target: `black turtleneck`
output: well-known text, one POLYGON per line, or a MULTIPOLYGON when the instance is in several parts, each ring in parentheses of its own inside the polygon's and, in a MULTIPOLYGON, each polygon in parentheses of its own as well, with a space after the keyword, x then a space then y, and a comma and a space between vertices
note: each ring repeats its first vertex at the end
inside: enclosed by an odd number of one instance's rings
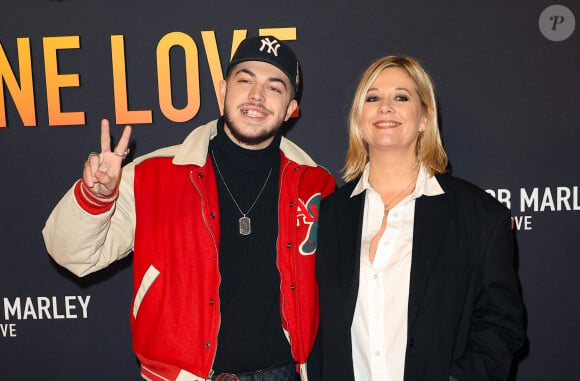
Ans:
POLYGON ((218 122, 218 134, 210 143, 209 148, 216 175, 220 216, 220 228, 219 265, 221 277, 220 292, 220 307, 221 319, 216 356, 213 368, 216 373, 231 372, 248 372, 292 362, 291 349, 282 331, 280 311, 280 279, 276 264, 276 243, 278 232, 278 215, 277 211, 280 158, 279 148, 281 137, 280 132, 266 149, 258 150, 247 150, 233 143, 225 134, 222 118, 218 122), (247 212, 256 199, 268 177, 266 186, 247 216, 251 219, 251 234, 244 236, 239 233, 239 220, 242 216, 232 199, 233 195, 243 213, 247 212), (224 180, 231 193, 225 187, 224 180))

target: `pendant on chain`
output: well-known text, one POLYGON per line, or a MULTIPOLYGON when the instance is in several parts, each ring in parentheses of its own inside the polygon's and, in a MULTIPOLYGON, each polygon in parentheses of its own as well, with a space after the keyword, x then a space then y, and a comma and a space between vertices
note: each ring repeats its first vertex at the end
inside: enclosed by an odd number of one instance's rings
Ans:
POLYGON ((244 216, 239 219, 239 231, 241 235, 247 235, 251 234, 251 219, 248 217, 244 216))
POLYGON ((222 181, 227 191, 235 205, 238 210, 242 216, 239 220, 239 231, 240 235, 246 236, 251 234, 251 219, 247 215, 253 208, 262 194, 268 183, 268 181, 272 172, 272 166, 269 170, 265 181, 256 198, 248 210, 244 213, 241 209, 232 193, 229 188, 222 174, 217 161, 214 154, 213 149, 211 152, 215 166, 222 181))

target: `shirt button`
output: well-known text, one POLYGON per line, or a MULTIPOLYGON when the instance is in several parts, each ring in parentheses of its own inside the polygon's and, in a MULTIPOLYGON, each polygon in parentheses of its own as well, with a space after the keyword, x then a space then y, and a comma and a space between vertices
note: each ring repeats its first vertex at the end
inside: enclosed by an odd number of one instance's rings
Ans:
POLYGON ((394 215, 394 217, 398 217, 398 213, 394 213, 393 217, 394 215))
POLYGON ((376 279, 374 280, 378 279, 378 275, 376 274, 374 274, 373 277, 373 279, 376 279))
POLYGON ((380 356, 380 351, 375 351, 375 356, 380 356))

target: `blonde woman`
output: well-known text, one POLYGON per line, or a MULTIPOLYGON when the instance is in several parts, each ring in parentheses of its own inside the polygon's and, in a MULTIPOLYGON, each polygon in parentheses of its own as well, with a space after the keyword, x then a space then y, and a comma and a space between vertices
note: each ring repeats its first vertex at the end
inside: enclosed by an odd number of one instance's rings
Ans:
POLYGON ((320 327, 316 350, 310 361, 313 379, 332 380, 397 381, 462 380, 506 380, 509 376, 513 353, 524 343, 523 309, 514 262, 514 238, 511 230, 509 210, 474 185, 446 174, 447 156, 441 143, 433 84, 429 76, 414 58, 403 56, 386 56, 372 63, 364 73, 356 91, 349 118, 349 145, 344 172, 345 185, 322 203, 321 209, 318 252, 316 265, 320 296, 320 327))

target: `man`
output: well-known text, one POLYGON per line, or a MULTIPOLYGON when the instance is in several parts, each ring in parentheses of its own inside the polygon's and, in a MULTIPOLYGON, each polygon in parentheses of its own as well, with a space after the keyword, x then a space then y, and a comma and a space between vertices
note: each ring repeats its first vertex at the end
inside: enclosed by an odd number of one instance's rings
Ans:
POLYGON ((108 121, 103 121, 101 127, 101 153, 91 153, 84 167, 83 176, 62 199, 50 216, 43 232, 48 251, 57 262, 79 276, 96 271, 134 251, 134 291, 131 319, 134 350, 141 364, 143 378, 150 380, 297 380, 298 372, 306 380, 305 364, 313 343, 318 324, 317 294, 314 271, 319 200, 334 190, 334 179, 297 146, 281 136, 280 128, 297 107, 296 94, 299 88, 299 64, 293 51, 286 45, 269 36, 248 38, 241 43, 228 67, 226 79, 219 84, 225 113, 222 118, 194 129, 182 144, 161 149, 136 159, 121 170, 121 162, 128 152, 130 127, 126 127, 116 148, 111 152, 108 121))

